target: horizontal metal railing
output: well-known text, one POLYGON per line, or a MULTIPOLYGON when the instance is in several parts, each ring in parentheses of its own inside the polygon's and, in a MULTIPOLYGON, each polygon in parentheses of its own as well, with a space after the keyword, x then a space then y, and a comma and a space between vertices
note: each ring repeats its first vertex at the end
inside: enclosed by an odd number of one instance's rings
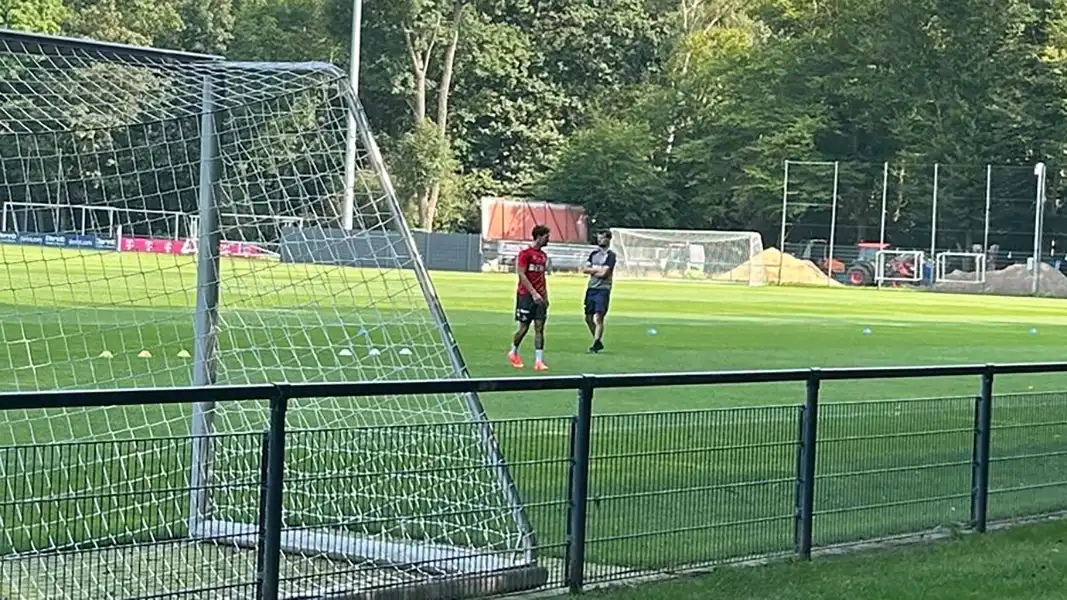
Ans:
MULTIPOLYGON (((924 531, 947 524, 982 532, 990 521, 1067 511, 1067 474, 1058 440, 1067 434, 1067 393, 993 394, 997 375, 1067 373, 1067 363, 1044 363, 557 376, 514 378, 280 384, 146 389, 0 393, 0 410, 269 401, 265 432, 235 435, 244 458, 257 464, 258 480, 225 481, 218 492, 256 503, 255 515, 242 517, 258 523, 256 576, 246 583, 258 598, 274 599, 314 582, 286 568, 283 513, 333 494, 352 493, 352 481, 389 481, 382 464, 369 471, 335 462, 322 474, 299 462, 309 460, 307 449, 352 445, 358 439, 400 444, 448 438, 448 424, 286 430, 290 400, 309 398, 576 390, 576 411, 568 417, 490 421, 535 527, 541 558, 556 565, 547 585, 579 591, 589 584, 785 553, 809 559, 814 548, 924 531), (794 403, 746 408, 594 415, 594 395, 599 389, 782 383, 803 383, 807 392, 794 403), (828 381, 975 376, 975 395, 915 400, 820 404, 820 385, 828 381)), ((120 522, 152 493, 166 520, 179 518, 184 484, 163 469, 181 469, 191 440, 173 437, 0 446, 0 466, 13 473, 37 463, 40 470, 9 481, 0 498, 0 526, 9 527, 7 551, 44 538, 78 549, 81 538, 120 522), (48 507, 28 501, 53 473, 92 480, 98 462, 110 483, 50 496, 48 507), (91 517, 93 510, 108 510, 107 516, 91 517)), ((130 538, 183 535, 151 520, 152 530, 130 530, 130 538)), ((420 475, 432 464, 396 464, 398 480, 420 475)), ((156 589, 130 598, 175 592, 193 597, 191 590, 156 589)), ((362 525, 385 526, 392 515, 363 519, 362 525)), ((333 576, 342 578, 350 567, 339 566, 333 576)), ((176 556, 174 564, 186 566, 189 560, 176 556)))
POLYGON ((1067 362, 1045 362, 971 365, 864 367, 720 371, 636 374, 573 375, 536 377, 431 379, 357 382, 294 383, 102 390, 79 390, 0 393, 0 410, 12 409, 136 405, 145 404, 182 404, 210 400, 219 402, 264 399, 282 395, 290 399, 328 397, 363 397, 376 396, 574 390, 588 386, 594 389, 802 382, 814 379, 824 381, 956 377, 967 376, 1067 373, 1067 362))

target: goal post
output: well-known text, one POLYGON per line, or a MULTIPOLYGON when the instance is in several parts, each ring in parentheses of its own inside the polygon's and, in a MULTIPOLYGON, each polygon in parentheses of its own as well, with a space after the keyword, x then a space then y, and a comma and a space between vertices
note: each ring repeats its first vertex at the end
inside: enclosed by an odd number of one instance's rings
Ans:
POLYGON ((986 280, 986 253, 945 251, 938 253, 935 260, 935 282, 947 281, 966 283, 984 284, 986 280))
POLYGON ((923 269, 925 261, 925 253, 920 250, 904 250, 890 249, 888 250, 879 250, 876 255, 875 280, 880 286, 886 283, 904 283, 917 284, 923 281, 923 269))
MULTIPOLYGON (((0 92, 0 117, 0 198, 5 199, 0 255, 9 275, 0 295, 10 325, 0 329, 11 365, 0 381, 3 391, 134 388, 468 377, 466 365, 403 214, 366 115, 339 68, 323 63, 255 63, 0 31, 0 92), (354 198, 346 161, 346 137, 353 121, 357 131, 354 198), (18 214, 76 214, 32 220, 32 233, 18 214)), ((350 594, 391 582, 436 583, 443 577, 530 571, 510 591, 538 585, 548 574, 537 564, 535 535, 507 461, 476 393, 372 398, 316 398, 290 403, 286 453, 301 458, 286 477, 333 481, 330 485, 287 485, 282 540, 290 573, 316 572, 315 588, 350 594), (316 431, 387 431, 392 443, 322 447, 314 441, 316 431), (323 559, 342 563, 324 575, 323 559)), ((0 462, 0 475, 19 490, 14 512, 0 514, 0 553, 15 570, 46 553, 69 565, 105 560, 92 549, 107 549, 118 562, 167 540, 200 540, 255 548, 257 496, 231 490, 257 478, 259 467, 245 444, 268 427, 266 401, 174 407, 76 408, 0 413, 0 444, 117 443, 148 449, 158 440, 188 439, 187 459, 163 459, 150 449, 115 459, 140 465, 129 485, 140 489, 85 528, 58 517, 25 536, 14 522, 55 498, 91 494, 95 480, 67 476, 78 454, 46 460, 40 455, 15 471, 0 462), (187 486, 185 502, 174 503, 174 490, 187 486)), ((177 592, 236 569, 234 561, 254 570, 255 551, 219 557, 204 546, 175 563, 159 562, 139 575, 180 589, 144 589, 124 580, 129 597, 177 592), (172 574, 193 571, 186 582, 172 574)), ((104 572, 79 567, 78 590, 62 593, 92 597, 119 592, 104 572)), ((307 594, 307 578, 295 577, 286 593, 307 594)), ((35 586, 40 574, 27 567, 22 579, 35 586)))
POLYGON ((617 278, 686 280, 735 283, 747 285, 762 285, 767 283, 767 267, 764 263, 762 238, 759 233, 747 231, 721 231, 612 228, 612 246, 618 257, 615 273, 617 278))

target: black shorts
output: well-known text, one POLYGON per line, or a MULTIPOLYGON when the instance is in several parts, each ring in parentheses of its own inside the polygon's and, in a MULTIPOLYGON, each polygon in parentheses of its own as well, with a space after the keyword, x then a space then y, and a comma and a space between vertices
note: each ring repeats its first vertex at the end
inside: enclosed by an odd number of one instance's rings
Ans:
POLYGON ((544 322, 547 318, 547 307, 545 303, 535 303, 531 294, 517 294, 516 301, 515 316, 515 320, 521 323, 526 324, 535 321, 539 321, 544 322))
POLYGON ((611 288, 587 288, 584 300, 584 311, 585 315, 593 315, 595 314, 606 315, 609 309, 611 288))

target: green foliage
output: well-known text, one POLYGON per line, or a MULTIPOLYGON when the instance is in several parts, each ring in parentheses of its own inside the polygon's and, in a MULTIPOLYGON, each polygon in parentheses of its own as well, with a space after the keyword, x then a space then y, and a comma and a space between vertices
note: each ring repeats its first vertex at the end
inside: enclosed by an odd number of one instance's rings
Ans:
MULTIPOLYGON (((434 183, 443 181, 451 177, 457 171, 458 165, 447 139, 430 119, 424 119, 415 125, 413 129, 401 137, 390 147, 389 160, 389 167, 396 190, 409 218, 419 215, 420 200, 426 196, 434 183)), ((421 224, 421 218, 412 220, 421 224)), ((454 190, 455 186, 449 185, 450 190, 454 190)))
MULTIPOLYGON (((482 193, 547 195, 558 201, 580 202, 605 218, 650 227, 704 227, 773 230, 779 217, 781 166, 785 159, 907 164, 907 174, 920 164, 1049 164, 1052 185, 1063 188, 1059 174, 1067 138, 1067 0, 835 0, 827 3, 796 0, 481 0, 457 7, 451 0, 382 0, 365 3, 359 93, 379 136, 395 141, 384 149, 410 213, 441 227, 475 228, 474 198, 482 193), (447 105, 438 107, 453 34, 457 36, 447 105)), ((242 60, 323 60, 343 65, 347 61, 352 3, 346 0, 0 0, 0 26, 223 54, 242 60)), ((877 216, 877 173, 844 174, 839 211, 862 228, 877 216)), ((971 231, 981 218, 965 200, 976 193, 964 178, 947 170, 939 214, 962 231, 971 231)), ((929 195, 908 187, 907 210, 928 211, 929 195)), ((1026 209, 1004 208, 1003 219, 1025 229, 1026 209)), ((63 118, 87 122, 96 117, 74 110, 63 118)), ((797 206, 790 219, 803 218, 805 209, 797 206)), ((901 216, 898 228, 909 228, 908 216, 901 216)))
POLYGON ((561 153, 558 165, 539 185, 536 192, 538 198, 544 201, 585 205, 589 215, 602 226, 639 227, 651 222, 670 224, 672 198, 664 183, 661 172, 652 162, 654 141, 647 124, 602 120, 571 138, 561 153))
POLYGON ((40 32, 54 34, 61 33, 62 24, 69 16, 68 7, 63 4, 61 0, 0 0, 0 27, 10 29, 40 32))
POLYGON ((91 38, 137 45, 150 46, 180 30, 183 24, 176 3, 165 0, 68 0, 68 5, 71 9, 71 16, 64 28, 72 34, 91 38))
POLYGON ((332 16, 323 0, 234 0, 235 22, 229 55, 235 58, 250 60, 320 60, 333 61, 342 55, 343 44, 325 33, 332 16))

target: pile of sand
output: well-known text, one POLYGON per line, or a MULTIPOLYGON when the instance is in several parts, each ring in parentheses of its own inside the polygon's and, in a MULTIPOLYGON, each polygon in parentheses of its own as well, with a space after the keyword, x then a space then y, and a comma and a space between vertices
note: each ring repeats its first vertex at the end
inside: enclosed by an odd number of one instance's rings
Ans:
MULTIPOLYGON (((975 277, 974 272, 955 271, 947 275, 945 279, 934 284, 932 289, 935 291, 953 293, 978 293, 1000 295, 1031 295, 1033 288, 1033 275, 1025 264, 1015 264, 1000 270, 986 272, 985 284, 972 283, 975 277)), ((1067 276, 1052 266, 1045 263, 1040 263, 1039 295, 1052 297, 1067 298, 1067 276)))
MULTIPOLYGON (((712 279, 731 281, 748 281, 762 269, 764 273, 764 281, 769 284, 792 285, 812 285, 827 286, 827 276, 811 261, 798 259, 790 254, 781 252, 774 247, 770 247, 743 264, 726 273, 715 275, 712 279)), ((830 279, 830 286, 843 286, 840 282, 830 279)))

